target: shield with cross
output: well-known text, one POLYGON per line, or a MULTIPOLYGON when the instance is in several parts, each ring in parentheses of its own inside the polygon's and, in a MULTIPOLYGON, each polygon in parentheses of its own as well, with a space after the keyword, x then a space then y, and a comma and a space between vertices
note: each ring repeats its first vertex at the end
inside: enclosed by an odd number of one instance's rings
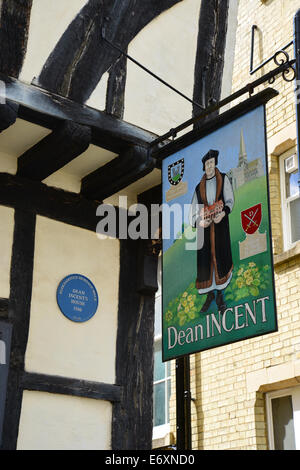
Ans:
POLYGON ((258 229, 261 223, 262 217, 262 211, 261 204, 257 204, 257 205, 251 207, 241 212, 241 220, 243 229, 245 233, 250 235, 255 233, 258 229))

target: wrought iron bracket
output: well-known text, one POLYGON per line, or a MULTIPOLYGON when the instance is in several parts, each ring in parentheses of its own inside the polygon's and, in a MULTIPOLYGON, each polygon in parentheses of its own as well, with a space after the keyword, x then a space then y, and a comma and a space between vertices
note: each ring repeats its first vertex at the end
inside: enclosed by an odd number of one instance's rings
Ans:
MULTIPOLYGON (((186 121, 175 128, 173 128, 165 134, 152 141, 150 145, 152 149, 160 145, 168 145, 170 137, 174 141, 178 134, 180 132, 230 103, 243 95, 248 93, 250 98, 253 95, 256 88, 265 83, 273 84, 279 74, 287 82, 293 82, 296 78, 296 58, 290 59, 287 49, 294 44, 293 40, 291 41, 260 64, 253 69, 254 55, 255 31, 259 28, 255 25, 252 26, 250 65, 250 75, 252 75, 272 61, 276 64, 276 68, 271 70, 262 76, 251 82, 239 90, 230 95, 219 102, 210 102, 200 114, 186 121)), ((300 49, 298 47, 296 54, 299 55, 300 49)))
POLYGON ((200 114, 186 121, 175 128, 173 128, 165 134, 152 141, 149 146, 151 150, 159 147, 157 146, 164 146, 168 144, 170 138, 174 141, 177 134, 197 122, 202 120, 206 117, 244 95, 248 93, 250 98, 254 93, 255 89, 261 85, 267 82, 271 84, 274 83, 276 76, 280 75, 287 81, 287 76, 290 72, 291 68, 294 72, 294 67, 296 60, 292 59, 287 61, 278 61, 278 57, 276 55, 276 61, 281 64, 274 69, 250 83, 249 83, 242 88, 225 98, 219 102, 211 104, 200 114))
MULTIPOLYGON (((106 38, 105 31, 105 25, 104 25, 101 32, 101 38, 104 42, 124 56, 133 63, 154 78, 180 96, 188 101, 201 110, 206 109, 205 96, 206 73, 204 70, 202 78, 203 86, 202 103, 199 103, 192 99, 187 96, 164 80, 142 64, 128 54, 118 46, 106 38)), ((106 22, 110 18, 105 18, 106 22)))
MULTIPOLYGON (((273 60, 275 64, 279 67, 285 64, 289 64, 282 72, 282 78, 288 82, 292 82, 296 77, 296 71, 291 60, 290 59, 289 55, 286 51, 289 47, 293 45, 293 40, 288 43, 279 50, 258 65, 254 69, 254 59, 255 37, 255 33, 258 29, 257 25, 253 24, 251 32, 251 41, 250 64, 250 68, 249 72, 251 76, 273 60)), ((275 75, 267 81, 272 85, 275 81, 275 75)))

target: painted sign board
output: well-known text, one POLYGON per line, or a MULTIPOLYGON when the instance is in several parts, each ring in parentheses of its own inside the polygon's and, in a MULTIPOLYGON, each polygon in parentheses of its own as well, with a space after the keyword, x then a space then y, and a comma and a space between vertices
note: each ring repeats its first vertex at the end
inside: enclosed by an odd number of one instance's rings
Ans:
POLYGON ((86 277, 80 274, 72 274, 65 277, 60 283, 57 289, 57 302, 61 311, 69 320, 81 323, 90 320, 96 313, 98 306, 98 293, 93 283, 86 277))
POLYGON ((2 432, 4 416, 7 384, 8 373, 9 369, 9 361, 10 355, 11 339, 12 325, 1 321, 0 324, 0 447, 2 440, 2 432))
POLYGON ((262 104, 201 138, 186 145, 164 159, 162 167, 163 189, 163 257, 162 261, 163 287, 163 361, 260 335, 276 331, 277 327, 270 230, 270 215, 267 174, 267 157, 265 135, 265 108, 262 104), (170 213, 175 221, 172 226, 170 213))

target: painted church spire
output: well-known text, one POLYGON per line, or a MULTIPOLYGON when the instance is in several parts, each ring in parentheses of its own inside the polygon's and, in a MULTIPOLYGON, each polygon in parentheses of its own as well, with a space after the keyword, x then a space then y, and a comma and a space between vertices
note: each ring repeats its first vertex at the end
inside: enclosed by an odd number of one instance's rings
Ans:
POLYGON ((240 147, 239 156, 238 167, 243 167, 247 165, 247 155, 246 151, 244 138, 243 129, 241 129, 240 140, 240 147))

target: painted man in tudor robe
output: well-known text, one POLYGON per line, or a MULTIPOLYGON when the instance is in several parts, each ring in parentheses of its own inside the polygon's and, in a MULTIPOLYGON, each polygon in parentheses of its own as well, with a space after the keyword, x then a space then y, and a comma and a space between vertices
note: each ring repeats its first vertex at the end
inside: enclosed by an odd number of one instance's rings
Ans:
POLYGON ((233 208, 234 204, 234 196, 231 184, 226 174, 220 172, 217 167, 219 151, 215 150, 211 150, 202 158, 204 174, 199 184, 196 186, 192 201, 190 216, 190 221, 192 226, 204 231, 204 240, 202 248, 197 250, 197 275, 196 284, 199 294, 207 294, 206 300, 200 312, 206 312, 215 298, 219 310, 222 314, 226 308, 223 296, 223 291, 231 281, 233 268, 230 238, 229 223, 229 215, 233 208))

